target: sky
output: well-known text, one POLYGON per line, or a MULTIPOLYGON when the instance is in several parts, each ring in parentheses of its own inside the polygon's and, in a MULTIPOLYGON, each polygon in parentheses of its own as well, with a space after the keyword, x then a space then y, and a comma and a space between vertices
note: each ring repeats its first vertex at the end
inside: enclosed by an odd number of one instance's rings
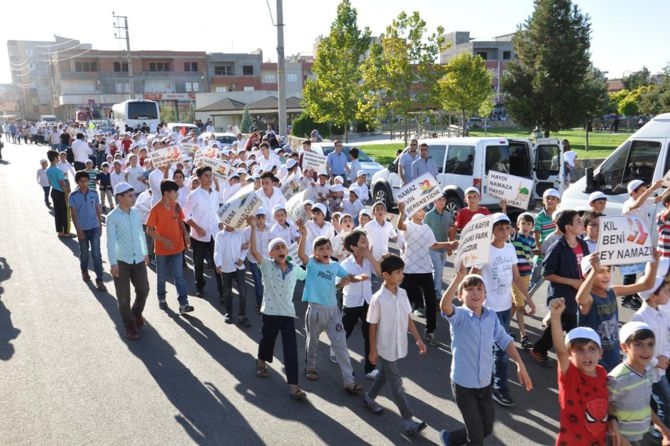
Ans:
MULTIPOLYGON (((158 6, 155 2, 122 0, 89 3, 70 0, 50 1, 32 0, 29 7, 30 13, 22 12, 11 18, 5 16, 0 27, 0 83, 11 83, 11 77, 6 40, 53 41, 54 35, 80 40, 99 50, 125 50, 125 41, 116 39, 112 13, 128 17, 131 50, 162 50, 246 53, 261 48, 264 61, 276 61, 277 32, 272 23, 277 23, 277 0, 209 1, 192 3, 168 2, 158 6)), ((665 23, 670 15, 670 2, 666 0, 641 0, 635 3, 628 0, 572 0, 582 12, 590 16, 592 32, 591 51, 593 64, 610 78, 617 78, 646 67, 654 74, 670 63, 670 27, 665 23)), ((533 12, 533 0, 479 0, 475 2, 456 0, 351 0, 351 4, 358 11, 358 28, 369 27, 374 35, 381 34, 399 13, 418 11, 427 24, 430 34, 441 25, 446 31, 470 31, 471 38, 485 40, 515 31, 533 12)), ((320 35, 328 35, 340 0, 283 0, 285 55, 312 54, 314 40, 320 35)), ((11 7, 4 12, 11 14, 11 7)))

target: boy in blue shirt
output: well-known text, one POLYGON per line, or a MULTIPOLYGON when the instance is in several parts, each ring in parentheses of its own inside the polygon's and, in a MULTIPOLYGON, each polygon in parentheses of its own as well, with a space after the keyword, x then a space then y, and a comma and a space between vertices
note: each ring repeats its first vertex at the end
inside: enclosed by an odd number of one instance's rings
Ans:
POLYGON ((339 284, 343 285, 370 279, 366 274, 351 276, 338 262, 331 262, 332 248, 330 240, 326 237, 317 237, 313 243, 313 255, 309 257, 305 254, 307 231, 304 221, 299 221, 298 225, 302 235, 298 247, 298 254, 307 271, 303 293, 302 301, 310 303, 305 315, 306 335, 306 378, 311 381, 315 381, 320 378, 316 370, 316 361, 319 339, 319 335, 325 330, 331 342, 331 349, 334 353, 341 370, 345 391, 351 394, 358 394, 362 393, 362 387, 354 382, 353 371, 346 341, 346 333, 343 327, 341 312, 337 304, 336 293, 336 277, 342 278, 339 284))
POLYGON ((484 438, 493 431, 494 413, 491 379, 494 361, 492 345, 497 343, 517 366, 517 372, 520 383, 528 390, 532 390, 532 382, 520 357, 511 337, 505 330, 494 311, 484 306, 486 291, 482 277, 474 274, 466 275, 465 267, 461 267, 443 295, 440 304, 442 316, 450 322, 452 359, 450 377, 455 401, 464 419, 465 427, 451 432, 443 429, 439 434, 444 445, 483 444, 484 438), (459 307, 454 307, 452 301, 457 294, 463 305, 459 307))

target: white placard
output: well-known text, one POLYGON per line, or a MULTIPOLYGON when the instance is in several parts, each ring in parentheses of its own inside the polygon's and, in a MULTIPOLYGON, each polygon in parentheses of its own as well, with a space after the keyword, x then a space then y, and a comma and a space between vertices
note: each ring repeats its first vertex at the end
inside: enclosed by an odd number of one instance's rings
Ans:
POLYGON ((308 168, 312 168, 318 173, 322 172, 326 172, 326 156, 320 154, 312 151, 304 151, 302 155, 303 155, 302 166, 301 165, 303 171, 308 168))
POLYGON ((192 159, 194 159, 196 153, 200 146, 196 144, 192 143, 182 143, 184 144, 180 144, 180 147, 185 158, 186 157, 192 159))
POLYGON ((462 231, 454 263, 457 268, 461 265, 468 267, 489 263, 492 231, 495 215, 489 215, 489 216, 474 218, 466 224, 462 231))
POLYGON ((663 176, 662 181, 662 187, 670 187, 670 170, 663 176))
POLYGON ((154 150, 149 153, 152 163, 153 167, 160 168, 171 164, 183 162, 182 154, 178 146, 170 146, 170 147, 154 150))
POLYGON ((641 220, 636 217, 630 216, 607 217, 601 216, 599 220, 600 224, 597 250, 599 254, 600 264, 604 266, 611 265, 623 265, 644 263, 653 259, 652 235, 641 220))
POLYGON ((297 175, 294 173, 285 178, 281 185, 280 189, 286 200, 288 200, 300 191, 300 184, 297 175))
POLYGON ((408 218, 412 216, 421 209, 434 201, 442 195, 438 182, 432 174, 426 173, 415 179, 400 189, 396 196, 397 201, 405 204, 405 214, 408 218))
POLYGON ((214 147, 202 147, 204 148, 199 148, 195 151, 193 161, 194 166, 197 166, 203 163, 203 158, 210 158, 208 159, 218 158, 218 149, 214 147))
POLYGON ((493 197, 506 200, 507 205, 523 209, 528 209, 534 184, 533 180, 504 173, 490 170, 487 177, 487 193, 493 197))
POLYGON ((303 264, 298 254, 298 243, 294 242, 292 242, 288 248, 288 255, 291 259, 290 261, 295 265, 301 266, 303 264))
POLYGON ((254 185, 251 184, 244 187, 237 192, 222 205, 217 212, 220 221, 225 225, 229 225, 238 229, 247 225, 246 219, 257 211, 261 207, 262 202, 257 196, 254 189, 254 185))
POLYGON ((305 211, 303 204, 305 200, 306 191, 302 191, 292 196, 287 202, 285 207, 288 215, 294 222, 301 220, 306 221, 308 218, 305 211))

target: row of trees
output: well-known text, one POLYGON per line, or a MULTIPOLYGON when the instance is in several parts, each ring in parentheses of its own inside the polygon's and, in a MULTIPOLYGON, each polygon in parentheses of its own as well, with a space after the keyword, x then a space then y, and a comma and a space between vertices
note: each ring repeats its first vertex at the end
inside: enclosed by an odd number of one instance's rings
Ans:
MULTIPOLYGON (((488 115, 493 106, 492 75, 481 58, 464 52, 444 66, 436 63, 440 49, 445 45, 441 26, 431 33, 417 11, 410 15, 402 12, 378 39, 372 39, 370 29, 358 29, 357 13, 348 0, 343 0, 339 5, 329 33, 320 43, 313 67, 316 79, 307 81, 304 90, 304 103, 307 115, 317 123, 328 123, 347 130, 352 123, 359 121, 376 123, 391 119, 408 119, 418 112, 443 111, 459 113, 463 123, 469 114, 488 115)), ((598 116, 610 102, 606 92, 604 75, 590 63, 590 18, 584 15, 568 0, 536 0, 533 14, 518 29, 513 39, 516 60, 510 63, 502 84, 505 95, 505 107, 516 123, 529 129, 537 127, 547 132, 580 125, 598 116)))
POLYGON ((664 71, 660 79, 652 80, 650 71, 645 67, 623 78, 624 89, 610 94, 607 113, 618 113, 625 116, 648 115, 655 115, 661 113, 670 111, 670 66, 667 66, 664 71))
POLYGON ((443 44, 443 30, 440 26, 431 34, 417 11, 410 15, 403 12, 388 26, 384 35, 373 41, 369 28, 358 29, 357 13, 348 0, 343 0, 338 6, 336 20, 331 24, 330 34, 320 42, 313 67, 316 78, 306 82, 304 90, 304 104, 308 115, 317 122, 327 122, 343 129, 346 135, 350 124, 357 121, 371 123, 400 118, 407 120, 413 113, 430 109, 442 109, 460 112, 464 120, 466 113, 489 114, 492 104, 491 76, 482 59, 464 54, 445 66, 434 63, 443 44))

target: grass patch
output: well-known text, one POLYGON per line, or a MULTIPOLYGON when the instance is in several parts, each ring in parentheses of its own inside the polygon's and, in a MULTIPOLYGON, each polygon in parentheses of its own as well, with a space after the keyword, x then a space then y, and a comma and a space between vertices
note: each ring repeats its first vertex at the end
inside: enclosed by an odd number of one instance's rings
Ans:
POLYGON ((395 160, 397 149, 404 149, 405 144, 402 142, 393 143, 367 144, 360 146, 361 149, 373 158, 380 164, 385 167, 395 160))

